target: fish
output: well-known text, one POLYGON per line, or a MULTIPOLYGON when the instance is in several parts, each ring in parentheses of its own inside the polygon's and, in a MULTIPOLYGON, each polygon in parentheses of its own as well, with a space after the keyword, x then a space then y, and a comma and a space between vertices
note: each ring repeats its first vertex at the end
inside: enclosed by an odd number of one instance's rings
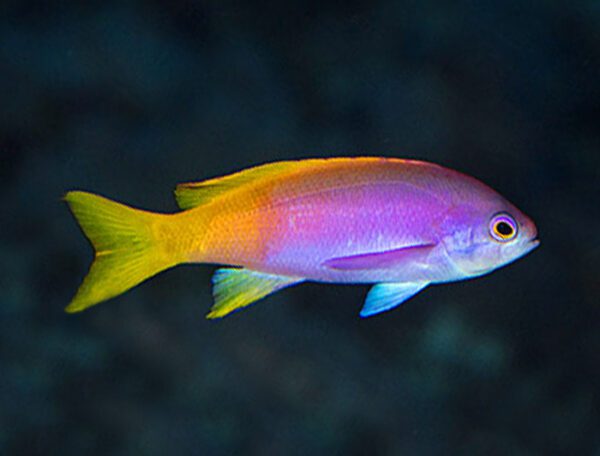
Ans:
POLYGON ((478 277, 504 266, 531 252, 540 243, 534 222, 497 192, 475 178, 436 164, 417 160, 386 157, 340 157, 303 159, 268 163, 220 177, 177 185, 174 194, 181 212, 157 213, 134 208, 92 193, 77 190, 67 192, 64 199, 96 253, 88 273, 66 310, 70 313, 79 312, 123 293, 164 270, 186 263, 205 263, 219 265, 212 278, 214 302, 206 318, 222 318, 282 289, 305 282, 348 284, 372 284, 360 313, 360 317, 368 317, 395 308, 430 285, 457 281, 478 277))

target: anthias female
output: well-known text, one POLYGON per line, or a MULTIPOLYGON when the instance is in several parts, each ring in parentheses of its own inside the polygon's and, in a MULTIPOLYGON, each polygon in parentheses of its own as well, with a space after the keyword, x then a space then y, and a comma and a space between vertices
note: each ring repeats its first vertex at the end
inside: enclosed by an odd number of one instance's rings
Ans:
POLYGON ((213 263, 231 266, 217 270, 213 278, 214 304, 207 318, 222 317, 285 287, 307 281, 331 283, 373 283, 360 315, 366 317, 395 307, 431 284, 461 280, 486 274, 525 255, 539 244, 536 227, 530 219, 495 191, 472 177, 431 163, 393 158, 362 157, 299 160, 271 163, 203 182, 180 184, 174 192, 182 212, 162 214, 135 209, 86 192, 70 191, 64 198, 96 252, 90 270, 66 311, 77 312, 120 294, 160 272, 183 263, 213 263))

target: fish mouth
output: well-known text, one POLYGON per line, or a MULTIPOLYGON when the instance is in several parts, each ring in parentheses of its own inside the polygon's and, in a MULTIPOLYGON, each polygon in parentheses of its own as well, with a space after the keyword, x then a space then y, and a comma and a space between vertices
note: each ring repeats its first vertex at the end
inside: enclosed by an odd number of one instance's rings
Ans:
POLYGON ((540 241, 537 237, 533 239, 532 239, 527 242, 526 247, 524 254, 526 254, 530 252, 536 248, 540 245, 540 241))

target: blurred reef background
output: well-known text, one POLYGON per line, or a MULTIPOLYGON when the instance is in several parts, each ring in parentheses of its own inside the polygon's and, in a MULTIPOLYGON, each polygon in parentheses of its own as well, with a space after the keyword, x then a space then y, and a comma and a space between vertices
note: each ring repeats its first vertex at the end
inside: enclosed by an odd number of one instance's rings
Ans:
POLYGON ((261 455, 600 455, 600 1, 313 1, 256 2, 175 0, 60 2, 3 0, 0 7, 0 455, 256 454, 261 455), (75 316, 62 312, 88 269, 92 251, 60 198, 67 189, 86 189, 145 209, 176 211, 172 191, 177 182, 201 180, 273 160, 341 155, 382 155, 426 159, 466 172, 493 186, 536 221, 542 242, 540 249, 509 267, 477 280, 430 288, 394 311, 364 321, 357 317, 368 287, 306 284, 278 293, 252 308, 217 323, 203 319, 211 304, 211 266, 185 266, 168 271, 123 296, 75 316))

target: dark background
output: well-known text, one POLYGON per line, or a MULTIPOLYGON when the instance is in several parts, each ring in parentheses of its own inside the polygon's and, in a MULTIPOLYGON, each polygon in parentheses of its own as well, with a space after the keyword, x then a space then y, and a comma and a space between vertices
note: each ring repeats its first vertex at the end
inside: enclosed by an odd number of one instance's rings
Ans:
POLYGON ((596 1, 297 1, 265 2, 121 1, 57 2, 4 0, 0 6, 0 454, 199 454, 600 455, 600 198, 600 3, 596 1), (537 222, 542 244, 533 254, 482 279, 429 288, 397 310, 363 321, 357 315, 368 287, 309 284, 291 288, 217 323, 203 319, 211 304, 211 266, 184 266, 164 273, 123 296, 75 316, 63 312, 88 268, 92 252, 60 197, 68 189, 85 189, 150 210, 176 211, 172 190, 178 182, 204 179, 272 160, 337 155, 382 155, 426 159, 472 174, 501 192, 537 222))

